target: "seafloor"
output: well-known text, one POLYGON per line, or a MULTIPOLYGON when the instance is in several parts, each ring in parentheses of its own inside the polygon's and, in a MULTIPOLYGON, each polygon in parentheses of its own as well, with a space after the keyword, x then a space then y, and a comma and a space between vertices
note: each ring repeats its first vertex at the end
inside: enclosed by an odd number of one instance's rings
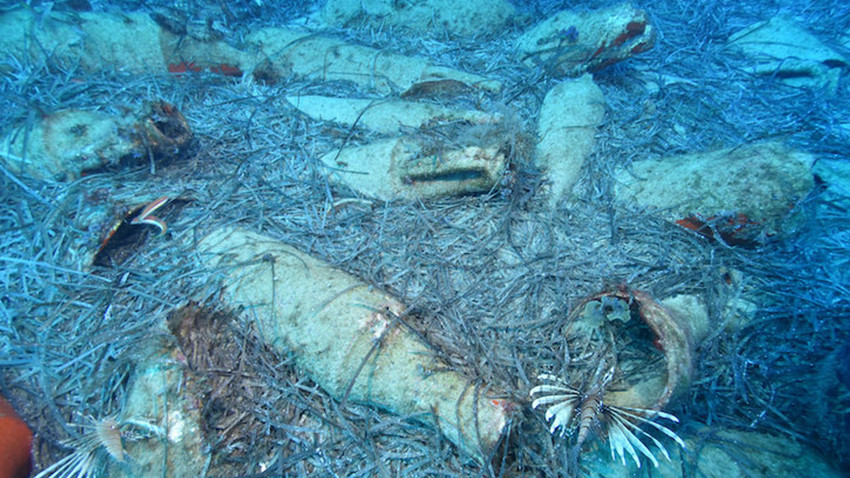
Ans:
MULTIPOLYGON (((585 459, 574 460, 568 440, 549 436, 541 411, 531 410, 528 394, 538 374, 565 366, 564 321, 583 297, 624 284, 661 299, 683 293, 702 298, 716 327, 695 349, 691 386, 664 408, 682 421, 674 430, 691 444, 687 450, 669 450, 680 476, 696 476, 702 451, 721 452, 746 476, 769 476, 759 446, 742 434, 757 432, 800 447, 835 469, 848 470, 850 383, 850 216, 847 183, 831 183, 829 193, 818 176, 810 195, 793 207, 801 219, 796 227, 749 248, 714 241, 662 220, 656 212, 614 200, 613 172, 640 160, 776 140, 826 161, 847 164, 850 134, 850 88, 844 63, 835 92, 789 85, 778 75, 753 75, 745 58, 726 45, 731 33, 777 14, 786 14, 848 59, 850 7, 845 1, 662 1, 634 3, 647 11, 659 35, 653 49, 593 74, 605 97, 605 117, 572 197, 551 209, 541 195, 547 178, 532 162, 536 114, 547 91, 560 80, 520 64, 511 46, 525 28, 567 6, 558 1, 522 4, 523 19, 515 25, 469 37, 446 35, 412 36, 399 29, 357 25, 329 31, 343 39, 497 79, 505 85, 499 94, 482 94, 463 106, 498 112, 510 118, 510 180, 487 193, 427 200, 375 201, 329 183, 317 157, 344 144, 367 144, 377 133, 309 119, 283 100, 294 92, 370 98, 374 91, 351 84, 291 76, 263 82, 204 73, 90 71, 46 57, 40 62, 1 55, 0 126, 4 134, 59 110, 84 109, 120 115, 161 99, 181 110, 194 134, 192 146, 168 163, 115 168, 68 182, 43 181, 7 172, 0 178, 0 389, 34 430, 36 472, 74 451, 65 444, 105 417, 121 417, 135 365, 144 353, 141 343, 168 332, 163 323, 187 302, 207 298, 216 312, 198 323, 182 353, 192 366, 186 387, 197 395, 210 476, 550 476, 592 473, 592 460, 608 460, 592 440, 585 444, 585 459), (416 312, 407 324, 451 368, 469 377, 471 385, 501 390, 516 405, 505 440, 485 463, 470 459, 419 417, 400 417, 377 406, 339 402, 300 371, 292 352, 267 347, 240 312, 214 302, 210 272, 193 252, 193 241, 219 226, 235 226, 272 236, 394 295, 416 312), (89 266, 76 248, 82 242, 99 243, 102 223, 81 224, 85 209, 97 202, 114 218, 163 194, 180 198, 161 211, 169 230, 160 236, 152 227, 118 264, 89 266), (732 328, 720 320, 731 271, 744 278, 741 293, 758 306, 745 326, 732 328)), ((290 6, 254 1, 229 6, 227 42, 255 28, 290 23, 316 8, 311 2, 290 6)), ((133 4, 91 7, 105 11, 142 9, 133 4)), ((569 8, 594 9, 608 4, 590 0, 569 8)), ((45 17, 52 14, 48 5, 27 6, 45 17)), ((793 464, 796 458, 775 450, 775 459, 793 464)), ((75 2, 52 2, 58 12, 75 2)), ((175 11, 183 5, 146 5, 175 11)), ((198 5, 183 6, 187 18, 198 5)))

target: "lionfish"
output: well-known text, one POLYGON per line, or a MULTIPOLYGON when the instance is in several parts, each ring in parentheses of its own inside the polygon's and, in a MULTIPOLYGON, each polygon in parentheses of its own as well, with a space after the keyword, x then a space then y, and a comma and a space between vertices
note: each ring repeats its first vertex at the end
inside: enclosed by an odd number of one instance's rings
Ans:
POLYGON ((129 439, 136 439, 149 435, 155 435, 164 440, 165 432, 159 427, 143 420, 131 419, 119 421, 115 418, 110 417, 94 421, 94 426, 87 426, 88 430, 79 437, 63 441, 64 445, 73 448, 73 452, 53 464, 39 473, 33 478, 97 478, 104 475, 104 470, 108 457, 120 463, 128 463, 128 456, 124 449, 121 435, 126 434, 129 439))
POLYGON ((606 404, 603 400, 604 386, 598 382, 583 393, 576 389, 568 386, 556 376, 549 374, 541 374, 538 378, 546 383, 536 386, 530 390, 530 396, 541 395, 532 401, 532 408, 546 405, 545 419, 551 422, 550 433, 554 435, 560 429, 561 438, 570 430, 577 429, 576 446, 578 450, 587 438, 592 427, 597 423, 601 424, 607 436, 611 451, 612 461, 618 458, 625 466, 627 453, 633 458, 638 468, 641 464, 639 453, 645 455, 657 468, 658 462, 655 456, 639 437, 645 437, 653 443, 669 462, 670 457, 666 449, 659 440, 642 429, 641 425, 648 425, 672 439, 684 449, 686 445, 679 436, 668 428, 652 421, 656 416, 676 423, 680 422, 674 415, 659 411, 606 404))

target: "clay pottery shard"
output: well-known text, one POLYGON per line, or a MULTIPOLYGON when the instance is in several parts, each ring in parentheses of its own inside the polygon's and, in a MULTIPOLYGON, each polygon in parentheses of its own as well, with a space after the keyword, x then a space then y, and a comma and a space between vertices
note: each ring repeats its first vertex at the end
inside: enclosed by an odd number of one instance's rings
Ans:
POLYGON ((435 425, 446 438, 477 460, 485 460, 506 430, 512 403, 489 396, 492 391, 485 387, 478 391, 470 379, 448 367, 419 337, 401 324, 399 318, 405 315, 405 306, 392 296, 378 290, 362 280, 270 237, 235 229, 224 229, 212 233, 198 243, 199 253, 223 280, 218 296, 231 308, 243 308, 256 325, 262 339, 280 352, 291 354, 298 368, 338 400, 376 405, 383 409, 435 425))
POLYGON ((436 65, 424 58, 406 56, 348 43, 340 39, 314 34, 304 30, 274 27, 256 30, 246 36, 246 43, 255 44, 261 53, 267 56, 272 64, 281 71, 289 71, 293 74, 322 81, 349 81, 361 87, 371 89, 384 94, 406 90, 416 83, 439 80, 455 80, 482 91, 497 92, 501 90, 501 82, 478 75, 436 65))
POLYGON ((444 150, 426 149, 421 142, 411 136, 377 141, 361 146, 346 148, 326 154, 321 159, 330 169, 329 180, 334 183, 344 185, 362 194, 383 200, 430 198, 486 192, 498 186, 507 165, 507 158, 500 144, 480 145, 471 145, 444 150))
POLYGON ((411 100, 426 99, 451 99, 474 91, 472 87, 460 81, 448 79, 436 80, 417 82, 405 91, 401 93, 400 98, 411 100))
POLYGON ((604 117, 605 103, 602 92, 592 79, 591 75, 583 75, 582 77, 563 81, 553 87, 546 95, 541 106, 538 123, 538 142, 536 150, 536 163, 546 171, 549 182, 550 205, 554 205, 562 198, 570 194, 587 157, 593 149, 597 127, 604 117))
POLYGON ((815 186, 811 169, 815 159, 810 153, 791 149, 778 142, 766 142, 743 145, 733 148, 636 161, 628 168, 616 173, 615 194, 619 201, 655 210, 664 218, 694 232, 730 245, 757 245, 774 236, 785 237, 799 228, 804 216, 794 206, 807 196, 815 186))
POLYGON ((317 121, 333 121, 349 127, 356 126, 386 134, 397 134, 401 128, 420 128, 461 121, 475 125, 500 123, 504 117, 500 114, 468 109, 459 109, 430 103, 401 100, 384 100, 353 98, 341 98, 312 95, 294 95, 285 98, 292 106, 317 121))
POLYGON ((174 157, 180 153, 190 144, 192 137, 191 129, 182 114, 173 106, 161 101, 152 103, 139 111, 122 116, 112 115, 98 111, 76 110, 64 110, 45 116, 34 124, 18 128, 0 142, 0 158, 12 172, 26 174, 36 178, 50 180, 74 180, 90 172, 97 171, 108 166, 146 164, 152 156, 154 160, 174 157))
POLYGON ((143 120, 139 123, 142 142, 151 149, 154 154, 159 157, 170 157, 184 150, 191 142, 193 135, 191 128, 182 113, 175 106, 163 101, 158 101, 149 104, 143 120))
POLYGON ((693 346, 688 325, 673 312, 655 300, 647 292, 620 286, 612 290, 599 293, 586 298, 580 302, 570 315, 565 333, 570 344, 589 343, 597 350, 600 358, 616 365, 615 377, 616 387, 612 387, 606 394, 606 403, 626 407, 660 410, 676 395, 682 392, 689 384, 692 374, 693 346), (617 350, 617 357, 606 357, 604 350, 617 350), (663 361, 658 360, 659 355, 663 355, 663 361))
POLYGON ((555 76, 576 76, 589 72, 594 72, 648 50, 654 46, 656 34, 645 11, 637 9, 626 3, 591 12, 564 11, 560 12, 532 28, 520 37, 517 44, 523 62, 530 67, 540 67, 555 76))

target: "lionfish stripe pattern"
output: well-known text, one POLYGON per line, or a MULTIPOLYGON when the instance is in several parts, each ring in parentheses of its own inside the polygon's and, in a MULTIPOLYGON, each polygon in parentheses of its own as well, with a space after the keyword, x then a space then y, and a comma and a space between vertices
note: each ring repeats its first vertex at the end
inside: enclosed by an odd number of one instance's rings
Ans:
POLYGON ((563 437, 569 429, 578 428, 576 445, 580 447, 587 437, 592 425, 597 422, 603 425, 610 447, 612 460, 620 460, 625 466, 627 454, 635 461, 637 467, 641 466, 640 455, 645 455, 657 468, 659 460, 639 437, 645 437, 654 444, 669 462, 670 457, 662 442, 640 427, 647 425, 662 433, 673 440, 684 449, 686 444, 677 434, 668 428, 653 421, 656 417, 665 419, 678 423, 679 419, 668 413, 652 410, 604 404, 602 388, 597 386, 592 387, 584 393, 566 385, 556 376, 549 374, 540 374, 539 379, 547 383, 536 386, 530 390, 530 396, 541 395, 533 400, 532 407, 546 406, 545 419, 552 422, 549 430, 553 435, 560 428, 560 436, 563 437), (578 418, 573 414, 579 409, 578 418))
POLYGON ((122 432, 126 432, 131 439, 149 435, 153 435, 165 439, 165 431, 159 427, 146 421, 132 418, 119 421, 112 417, 94 421, 94 426, 87 426, 88 430, 79 437, 63 441, 63 444, 75 450, 41 472, 33 478, 98 478, 105 475, 108 460, 107 456, 121 463, 126 463, 128 458, 124 449, 122 439, 122 432))

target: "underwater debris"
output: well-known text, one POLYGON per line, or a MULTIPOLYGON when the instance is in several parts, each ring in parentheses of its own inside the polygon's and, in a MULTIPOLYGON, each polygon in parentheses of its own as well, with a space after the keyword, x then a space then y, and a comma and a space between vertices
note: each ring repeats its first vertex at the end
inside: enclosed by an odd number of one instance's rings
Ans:
POLYGON ((644 425, 654 428, 673 440, 684 449, 686 444, 676 433, 652 420, 660 417, 677 423, 680 421, 674 415, 659 411, 648 409, 626 407, 609 404, 604 401, 605 386, 613 372, 612 368, 602 382, 592 385, 585 393, 569 386, 553 374, 541 374, 538 378, 546 383, 531 388, 530 396, 541 395, 532 402, 532 408, 536 409, 540 406, 548 406, 545 413, 546 420, 551 422, 550 433, 554 434, 560 429, 561 438, 567 434, 576 435, 575 446, 580 448, 594 428, 601 431, 601 438, 606 438, 610 446, 612 461, 619 457, 621 463, 626 464, 626 454, 632 457, 637 467, 641 466, 639 452, 650 460, 656 468, 659 464, 656 455, 642 442, 641 437, 645 437, 654 444, 661 454, 669 461, 670 456, 663 444, 655 437, 643 429, 644 425))
POLYGON ((160 15, 137 12, 112 13, 92 11, 39 16, 29 8, 18 8, 2 13, 3 29, 8 41, 2 45, 13 55, 20 59, 28 59, 34 62, 46 61, 48 57, 57 61, 72 63, 90 72, 113 68, 120 71, 146 74, 160 72, 182 73, 204 71, 225 76, 240 76, 246 71, 254 74, 267 75, 274 73, 266 70, 265 58, 255 50, 243 51, 215 38, 199 39, 185 33, 174 33, 181 28, 160 15), (30 43, 37 43, 41 48, 29 48, 30 43))
POLYGON ((401 100, 381 100, 354 98, 342 98, 314 95, 290 95, 285 98, 292 106, 316 121, 333 121, 349 127, 356 127, 387 134, 396 134, 403 128, 420 128, 455 122, 463 124, 478 125, 491 124, 495 126, 504 120, 501 114, 427 103, 401 100))
POLYGON ((330 171, 328 178, 332 183, 345 185, 362 194, 382 200, 429 198, 485 192, 497 187, 507 167, 508 160, 505 149, 498 141, 499 137, 487 138, 489 144, 475 145, 465 145, 441 151, 429 147, 426 141, 410 136, 380 140, 361 146, 349 147, 328 153, 320 158, 330 171))
MULTIPOLYGON (((614 289, 589 296, 579 303, 570 315, 564 332, 574 351, 571 367, 584 375, 605 364, 616 371, 603 382, 617 381, 617 387, 607 392, 609 403, 625 408, 661 409, 677 394, 683 391, 691 381, 693 353, 692 330, 676 313, 655 300, 647 292, 620 286, 614 289)), ((591 384, 600 380, 595 377, 581 380, 591 384)))
POLYGON ((576 76, 597 71, 651 49, 654 45, 656 33, 646 12, 635 8, 626 2, 604 9, 587 12, 565 10, 558 13, 530 29, 518 39, 517 48, 522 55, 522 61, 531 68, 541 67, 550 74, 557 76, 576 76))
POLYGON ((390 93, 399 89, 403 91, 420 82, 438 80, 455 80, 481 91, 497 93, 503 88, 501 82, 487 77, 437 65, 425 58, 396 54, 346 42, 341 39, 294 28, 270 27, 248 33, 245 38, 246 44, 254 44, 265 57, 279 70, 288 71, 297 76, 325 81, 349 81, 357 85, 384 93, 390 93))
POLYGON ((765 21, 761 21, 748 26, 730 36, 728 45, 741 51, 748 58, 749 64, 747 70, 753 74, 775 79, 792 87, 799 88, 807 88, 833 95, 838 93, 842 70, 846 71, 849 62, 846 57, 818 39, 815 35, 789 17, 782 15, 776 15, 765 21))
POLYGON ((22 125, 5 138, 0 139, 0 162, 14 172, 26 174, 36 178, 52 180, 74 180, 108 166, 123 165, 137 165, 177 158, 191 143, 193 134, 184 116, 176 107, 163 101, 153 101, 131 114, 121 116, 95 111, 72 109, 52 113, 40 119, 27 132, 28 125, 22 125))
POLYGON ((572 444, 577 454, 592 434, 609 443, 613 460, 618 458, 624 465, 629 455, 639 468, 641 454, 658 467, 658 453, 670 460, 669 454, 660 440, 646 431, 649 426, 684 447, 684 441, 670 429, 653 421, 658 417, 678 423, 676 416, 661 411, 675 395, 683 391, 690 381, 692 370, 692 345, 689 331, 677 315, 640 290, 620 286, 614 289, 590 296, 578 303, 568 318, 564 331, 569 351, 563 374, 541 373, 538 378, 543 382, 530 390, 533 409, 546 406, 545 419, 550 423, 549 432, 554 435, 560 430, 560 436, 573 435, 572 444), (645 442, 655 445, 660 451, 652 452, 645 442))
POLYGON ((474 91, 472 87, 463 82, 451 79, 437 80, 424 81, 416 83, 400 94, 400 98, 409 100, 432 99, 445 99, 454 98, 474 91))
POLYGON ((504 395, 491 388, 484 394, 469 386, 469 378, 446 365, 420 337, 401 325, 407 307, 390 295, 353 276, 272 237, 236 228, 222 228, 209 234, 198 243, 198 250, 211 269, 223 271, 219 297, 228 307, 248 309, 262 338, 272 349, 291 354, 296 365, 329 394, 341 402, 373 404, 401 416, 409 416, 436 426, 440 433, 471 457, 483 463, 507 430, 513 403, 507 400, 491 399, 504 395))
POLYGON ((538 166, 546 171, 549 184, 549 205, 554 206, 562 199, 569 196, 589 155, 593 149, 598 125, 602 122, 605 112, 605 101, 602 91, 594 82, 590 75, 585 75, 577 79, 562 81, 547 92, 540 109, 537 131, 539 140, 536 149, 536 161, 538 166))
POLYGON ((802 210, 795 207, 814 189, 814 180, 811 168, 816 159, 812 154, 787 147, 780 142, 770 141, 711 151, 634 161, 629 168, 616 172, 614 193, 618 201, 657 211, 666 220, 718 240, 728 240, 728 245, 759 245, 771 237, 786 237, 802 225, 802 210))

